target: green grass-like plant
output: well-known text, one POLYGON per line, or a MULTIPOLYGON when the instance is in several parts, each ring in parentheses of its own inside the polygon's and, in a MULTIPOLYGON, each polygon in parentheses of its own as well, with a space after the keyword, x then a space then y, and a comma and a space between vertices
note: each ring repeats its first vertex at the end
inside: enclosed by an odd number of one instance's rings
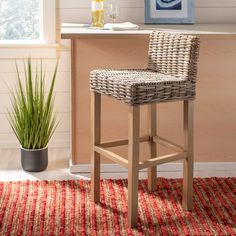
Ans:
POLYGON ((30 58, 28 58, 27 63, 24 64, 24 74, 25 84, 24 86, 23 81, 20 75, 19 70, 17 63, 16 64, 17 84, 15 90, 11 91, 11 100, 12 108, 8 112, 8 119, 13 130, 22 147, 26 149, 39 149, 47 147, 48 143, 54 132, 58 124, 55 113, 53 113, 54 99, 53 93, 55 81, 57 73, 58 63, 56 64, 52 78, 50 86, 49 91, 46 96, 45 85, 45 72, 42 68, 42 61, 41 59, 40 69, 36 68, 36 71, 33 75, 32 68, 32 63, 30 58))

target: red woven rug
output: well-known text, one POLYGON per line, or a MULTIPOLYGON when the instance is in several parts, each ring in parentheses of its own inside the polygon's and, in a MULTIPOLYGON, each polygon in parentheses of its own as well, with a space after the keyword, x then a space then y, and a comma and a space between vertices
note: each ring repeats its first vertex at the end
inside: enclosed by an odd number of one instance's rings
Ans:
POLYGON ((176 179, 161 179, 158 179, 158 191, 150 194, 147 190, 147 181, 140 181, 139 190, 139 217, 138 228, 132 230, 127 227, 127 180, 103 180, 101 183, 101 203, 97 205, 92 204, 89 197, 90 191, 90 182, 84 181, 54 181, 20 182, 0 183, 0 235, 93 235, 196 235, 236 235, 236 178, 218 178, 194 179, 194 209, 192 213, 183 211, 181 206, 182 190, 182 180, 176 179))

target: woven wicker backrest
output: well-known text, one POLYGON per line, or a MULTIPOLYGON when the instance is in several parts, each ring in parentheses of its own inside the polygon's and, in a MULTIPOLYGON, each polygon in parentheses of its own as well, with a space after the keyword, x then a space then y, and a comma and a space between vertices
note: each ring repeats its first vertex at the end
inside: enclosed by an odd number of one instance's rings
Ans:
POLYGON ((199 38, 195 36, 187 35, 176 34, 174 33, 153 31, 150 36, 149 51, 149 58, 148 69, 156 71, 160 73, 183 77, 187 78, 193 82, 197 81, 196 80, 197 70, 197 63, 199 51, 199 38))

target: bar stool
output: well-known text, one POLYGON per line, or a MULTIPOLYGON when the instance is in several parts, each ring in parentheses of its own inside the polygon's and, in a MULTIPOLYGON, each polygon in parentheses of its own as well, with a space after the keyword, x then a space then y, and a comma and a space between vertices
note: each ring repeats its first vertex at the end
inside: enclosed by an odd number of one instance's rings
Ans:
POLYGON ((161 32, 155 31, 150 34, 149 51, 149 61, 147 69, 121 69, 117 70, 111 69, 95 70, 91 72, 90 77, 91 103, 91 132, 92 136, 91 157, 92 170, 91 183, 91 200, 98 203, 100 199, 100 155, 104 156, 121 165, 128 168, 128 222, 130 227, 136 227, 138 216, 138 173, 140 169, 148 168, 148 188, 152 191, 156 190, 156 165, 183 159, 183 208, 186 210, 192 210, 193 186, 193 114, 197 68, 197 63, 199 51, 199 40, 196 36, 178 34, 167 32, 161 32), (128 122, 129 122, 128 140, 122 140, 110 142, 101 142, 101 94, 110 96, 125 103, 129 106, 128 122), (157 135, 156 128, 156 103, 172 101, 183 101, 184 137, 184 148, 157 135), (149 104, 149 134, 144 137, 139 137, 140 115, 140 105, 149 104), (143 162, 139 162, 139 142, 150 142, 151 158, 143 162), (128 145, 128 160, 106 149, 108 148, 122 145, 128 145), (156 143, 160 142, 176 151, 172 154, 157 157, 156 143))

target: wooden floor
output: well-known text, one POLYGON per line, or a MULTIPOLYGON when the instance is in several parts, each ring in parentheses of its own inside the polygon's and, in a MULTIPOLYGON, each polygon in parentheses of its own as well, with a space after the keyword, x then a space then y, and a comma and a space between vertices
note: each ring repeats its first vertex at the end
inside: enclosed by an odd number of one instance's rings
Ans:
MULTIPOLYGON (((90 173, 71 174, 69 170, 69 161, 70 149, 49 149, 49 164, 47 170, 43 172, 38 173, 34 173, 24 172, 21 167, 20 158, 20 153, 18 149, 0 149, 0 181, 11 181, 34 180, 53 180, 86 179, 90 179, 90 173)), ((197 170, 194 174, 195 177, 211 177, 215 176, 222 177, 229 177, 236 176, 236 171, 205 171, 207 170, 201 171, 197 170)), ((161 177, 182 178, 182 172, 180 171, 164 172, 166 171, 159 171, 157 176, 161 177)), ((111 173, 107 172, 102 174, 102 178, 127 178, 127 173, 125 172, 119 173, 121 172, 111 173)), ((141 178, 146 178, 146 172, 141 172, 139 176, 141 178)))

